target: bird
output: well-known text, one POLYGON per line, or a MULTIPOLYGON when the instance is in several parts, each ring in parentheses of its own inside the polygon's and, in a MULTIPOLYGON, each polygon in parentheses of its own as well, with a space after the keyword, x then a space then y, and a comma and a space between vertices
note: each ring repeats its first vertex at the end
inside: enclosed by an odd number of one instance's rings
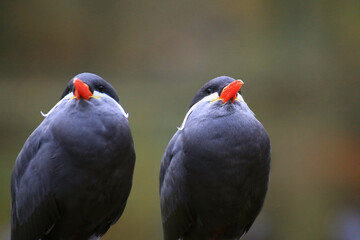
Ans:
POLYGON ((128 115, 120 104, 118 95, 113 87, 101 77, 94 74, 85 72, 77 75, 70 80, 62 94, 61 99, 47 114, 43 114, 45 118, 29 137, 26 141, 15 162, 11 180, 12 209, 11 214, 11 240, 78 240, 99 239, 119 219, 123 212, 132 186, 132 180, 135 162, 135 153, 133 140, 128 120, 128 115))
POLYGON ((168 144, 162 158, 160 170, 160 201, 164 240, 232 240, 239 239, 249 230, 262 208, 267 190, 269 181, 271 154, 270 139, 263 125, 259 122, 242 97, 240 89, 244 82, 227 76, 221 76, 211 80, 201 87, 192 100, 182 123, 168 144))

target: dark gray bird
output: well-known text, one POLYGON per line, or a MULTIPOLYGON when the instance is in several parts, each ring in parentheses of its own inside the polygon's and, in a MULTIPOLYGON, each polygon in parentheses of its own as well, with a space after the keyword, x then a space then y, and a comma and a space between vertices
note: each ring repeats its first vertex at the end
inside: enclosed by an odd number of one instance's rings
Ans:
POLYGON ((133 141, 126 113, 119 103, 119 99, 113 87, 99 76, 89 73, 82 73, 73 78, 69 83, 63 93, 61 99, 48 114, 44 114, 45 118, 38 128, 28 138, 16 160, 11 182, 12 207, 11 240, 80 240, 95 239, 105 234, 109 227, 115 223, 123 213, 132 184, 132 179, 135 160, 133 141))
POLYGON ((248 231, 262 208, 268 185, 270 166, 270 143, 269 138, 264 128, 244 101, 239 90, 243 83, 241 80, 235 80, 229 77, 223 76, 214 79, 205 84, 197 93, 190 104, 189 109, 182 124, 169 143, 166 149, 162 160, 160 174, 160 191, 162 220, 165 240, 223 240, 238 239, 248 231))

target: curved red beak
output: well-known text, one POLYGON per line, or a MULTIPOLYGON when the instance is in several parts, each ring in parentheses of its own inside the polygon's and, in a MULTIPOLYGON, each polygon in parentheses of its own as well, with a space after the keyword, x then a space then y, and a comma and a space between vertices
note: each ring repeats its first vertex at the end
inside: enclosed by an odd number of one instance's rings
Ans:
POLYGON ((93 95, 89 89, 89 86, 83 82, 78 78, 75 78, 73 81, 74 87, 75 85, 75 90, 74 95, 77 99, 78 101, 81 97, 87 100, 93 95))
POLYGON ((242 80, 235 80, 235 81, 226 86, 222 91, 219 98, 222 99, 223 103, 223 104, 230 100, 231 98, 233 103, 235 102, 236 96, 241 87, 244 83, 242 80))

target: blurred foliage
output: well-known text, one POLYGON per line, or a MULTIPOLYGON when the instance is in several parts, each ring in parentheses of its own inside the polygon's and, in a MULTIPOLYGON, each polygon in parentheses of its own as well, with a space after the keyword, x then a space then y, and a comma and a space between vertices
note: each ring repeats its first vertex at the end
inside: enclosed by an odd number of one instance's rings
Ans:
POLYGON ((17 155, 26 139, 42 120, 39 110, 47 111, 56 103, 70 78, 80 72, 94 72, 108 81, 117 89, 121 104, 130 114, 129 119, 133 132, 137 156, 133 188, 124 215, 109 231, 103 239, 162 239, 158 189, 158 174, 163 151, 182 120, 193 95, 205 82, 219 75, 227 75, 244 80, 243 96, 268 131, 272 142, 272 172, 269 190, 264 209, 245 240, 276 239, 298 240, 303 239, 359 239, 354 230, 359 222, 360 202, 360 66, 360 1, 287 1, 283 0, 169 1, 160 0, 148 1, 7 1, 0 2, 0 178, 0 238, 8 239, 10 219, 10 176, 17 155))

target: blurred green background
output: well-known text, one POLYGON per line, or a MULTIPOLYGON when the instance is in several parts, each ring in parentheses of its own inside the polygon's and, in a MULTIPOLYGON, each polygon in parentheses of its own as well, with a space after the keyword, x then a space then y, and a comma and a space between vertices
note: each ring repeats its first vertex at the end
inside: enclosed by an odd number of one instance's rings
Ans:
POLYGON ((42 120, 40 110, 47 112, 58 100, 68 81, 78 73, 86 71, 98 74, 112 84, 118 92, 121 104, 130 115, 129 119, 134 138, 137 156, 133 189, 123 216, 102 239, 162 239, 162 234, 158 190, 158 176, 161 158, 166 145, 181 123, 192 97, 205 82, 220 75, 226 75, 242 79, 245 83, 242 89, 244 98, 268 131, 272 145, 272 168, 270 185, 264 208, 245 240, 311 239, 360 240, 360 15, 360 1, 256 0, 231 1, 227 0, 171 1, 162 0, 114 1, 5 1, 0 1, 0 193, 0 239, 9 239, 10 217, 10 178, 15 159, 26 139, 42 120))

